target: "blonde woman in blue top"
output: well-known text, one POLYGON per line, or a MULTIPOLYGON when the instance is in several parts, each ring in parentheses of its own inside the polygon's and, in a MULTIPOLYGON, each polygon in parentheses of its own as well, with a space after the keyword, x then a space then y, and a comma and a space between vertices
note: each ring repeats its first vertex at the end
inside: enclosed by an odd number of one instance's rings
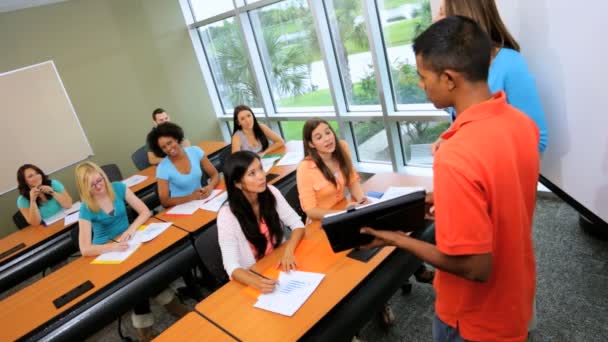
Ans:
MULTIPOLYGON (((121 182, 110 182, 107 176, 99 166, 91 162, 84 162, 75 167, 76 181, 82 202, 79 221, 79 246, 83 256, 93 256, 113 251, 125 251, 128 247, 128 241, 135 235, 137 228, 144 224, 151 215, 150 211, 138 197, 121 182), (137 212, 138 216, 129 225, 126 203, 137 212)), ((132 322, 137 331, 141 341, 149 341, 152 337, 152 327, 154 323, 154 319, 150 311, 149 302, 145 300, 135 305, 132 317, 132 322)), ((185 315, 188 311, 182 304, 177 301, 172 290, 166 289, 154 298, 160 305, 164 305, 170 313, 177 317, 185 315)))
POLYGON ((61 182, 49 178, 41 169, 34 165, 30 164, 25 164, 20 167, 17 172, 18 190, 20 194, 17 199, 17 206, 29 225, 39 225, 41 221, 55 215, 63 209, 71 208, 72 204, 72 198, 61 182))
POLYGON ((184 134, 182 128, 170 122, 166 122, 153 129, 148 135, 147 140, 150 150, 159 157, 165 158, 158 165, 156 172, 159 198, 162 206, 166 208, 194 200, 204 199, 210 195, 212 191, 219 183, 219 173, 205 155, 204 151, 198 146, 183 147, 181 144, 184 138, 184 134), (200 184, 204 172, 208 178, 208 183, 205 187, 200 184))
MULTIPOLYGON (((439 12, 439 19, 448 16, 458 15, 468 17, 476 21, 492 40, 494 45, 488 79, 488 84, 492 93, 503 90, 507 97, 507 102, 527 115, 536 123, 540 132, 539 151, 543 152, 548 144, 548 129, 544 111, 540 99, 533 75, 531 74, 525 61, 519 52, 520 46, 510 33, 501 19, 494 0, 442 0, 439 12)), ((433 145, 433 154, 438 148, 443 140, 439 139, 433 145)))

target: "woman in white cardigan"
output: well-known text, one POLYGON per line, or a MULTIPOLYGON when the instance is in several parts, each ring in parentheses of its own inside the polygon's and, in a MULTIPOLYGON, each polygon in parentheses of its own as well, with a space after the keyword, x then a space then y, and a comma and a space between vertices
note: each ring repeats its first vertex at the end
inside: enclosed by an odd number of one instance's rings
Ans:
POLYGON ((228 202, 219 211, 217 220, 218 228, 218 238, 225 270, 231 278, 266 293, 272 292, 276 284, 275 280, 265 278, 248 270, 252 265, 279 246, 285 239, 283 225, 288 227, 293 231, 286 245, 281 261, 282 268, 285 272, 296 269, 296 261, 293 253, 304 234, 304 225, 298 215, 289 205, 278 189, 266 184, 266 175, 263 169, 259 156, 252 152, 246 151, 239 151, 229 156, 224 162, 224 175, 228 196, 228 202))

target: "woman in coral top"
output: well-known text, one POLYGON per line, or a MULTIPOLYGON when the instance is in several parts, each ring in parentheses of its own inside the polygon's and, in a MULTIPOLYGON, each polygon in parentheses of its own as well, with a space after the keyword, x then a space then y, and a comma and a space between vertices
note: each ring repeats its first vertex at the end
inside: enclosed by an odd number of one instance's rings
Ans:
POLYGON ((303 136, 305 157, 298 167, 297 172, 297 184, 301 207, 309 219, 321 219, 326 214, 338 211, 332 208, 346 197, 344 191, 348 188, 353 204, 367 202, 359 181, 359 176, 353 166, 347 143, 338 140, 334 131, 327 121, 320 119, 311 119, 306 122, 303 129, 303 136))

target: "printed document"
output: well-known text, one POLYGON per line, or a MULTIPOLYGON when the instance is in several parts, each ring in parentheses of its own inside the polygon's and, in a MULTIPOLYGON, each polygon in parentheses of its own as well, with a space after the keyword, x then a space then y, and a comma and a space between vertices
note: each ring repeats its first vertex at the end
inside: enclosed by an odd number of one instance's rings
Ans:
POLYGON ((278 166, 282 166, 295 165, 301 162, 304 157, 304 153, 302 152, 287 152, 284 156, 276 165, 278 166))
POLYGON ((124 184, 128 187, 131 187, 144 181, 148 178, 147 176, 139 175, 134 175, 130 177, 121 181, 124 184))
POLYGON ((293 316, 297 310, 301 307, 319 285, 325 275, 320 273, 316 273, 299 271, 292 271, 288 272, 280 272, 277 285, 272 293, 260 295, 254 307, 281 314, 287 316, 293 316))

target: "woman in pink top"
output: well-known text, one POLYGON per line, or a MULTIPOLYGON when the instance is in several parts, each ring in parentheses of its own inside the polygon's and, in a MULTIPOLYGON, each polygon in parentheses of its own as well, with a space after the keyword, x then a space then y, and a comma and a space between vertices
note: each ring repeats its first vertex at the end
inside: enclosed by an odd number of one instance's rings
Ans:
POLYGON ((281 264, 283 271, 296 270, 296 261, 293 254, 304 233, 304 225, 298 215, 289 205, 279 190, 266 184, 266 175, 263 169, 259 156, 249 151, 239 151, 229 156, 226 160, 224 166, 224 175, 228 196, 228 204, 223 206, 219 211, 217 220, 218 228, 218 238, 224 266, 227 273, 231 278, 260 290, 264 293, 272 292, 276 284, 275 280, 265 278, 249 270, 257 261, 277 248, 285 239, 284 225, 291 229, 291 235, 287 243, 281 259, 281 264))

